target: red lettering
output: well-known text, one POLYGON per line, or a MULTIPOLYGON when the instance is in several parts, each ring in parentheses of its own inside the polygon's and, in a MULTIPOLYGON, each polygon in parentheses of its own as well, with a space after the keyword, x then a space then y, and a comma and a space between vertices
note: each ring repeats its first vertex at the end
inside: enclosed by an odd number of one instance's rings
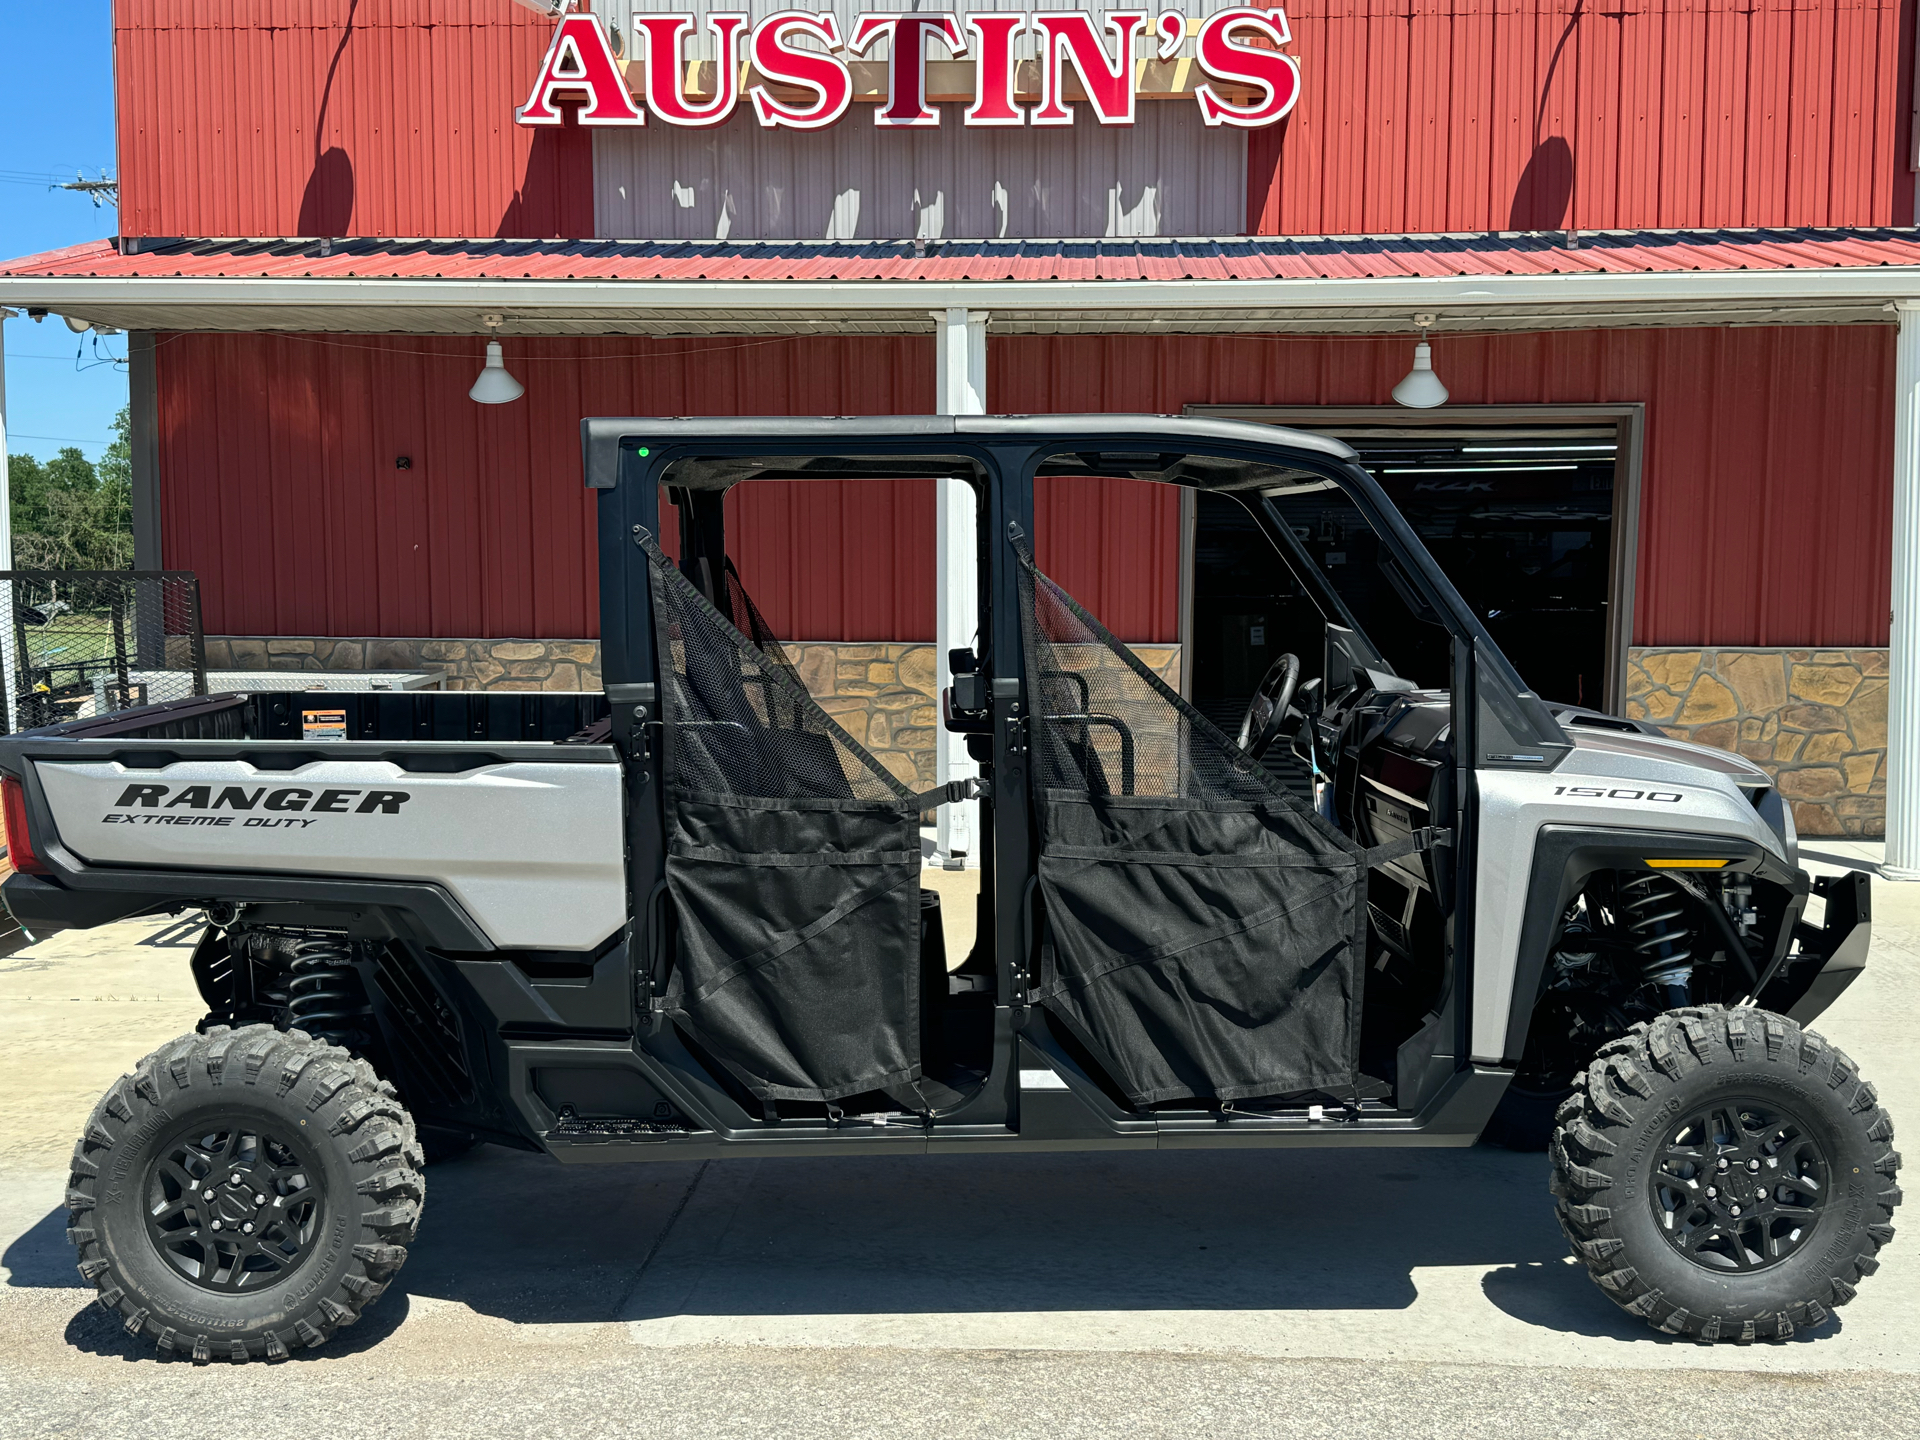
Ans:
POLYGON ((925 102, 925 36, 931 33, 941 39, 954 59, 966 55, 966 46, 956 17, 952 12, 862 13, 847 48, 862 55, 884 35, 892 39, 888 63, 888 102, 876 110, 875 123, 883 127, 915 128, 939 126, 941 116, 925 102))
POLYGON ((516 123, 530 126, 563 124, 563 116, 553 103, 557 94, 585 92, 588 102, 576 115, 583 125, 644 125, 644 113, 636 106, 617 67, 605 32, 592 14, 568 14, 560 20, 527 103, 516 110, 516 123))
POLYGON ((827 12, 782 11, 764 18, 753 30, 750 49, 754 69, 764 81, 810 89, 816 93, 815 103, 797 108, 771 98, 765 85, 756 85, 748 92, 761 126, 812 130, 838 122, 852 101, 852 79, 846 66, 836 55, 790 48, 782 39, 794 30, 810 33, 825 43, 831 52, 843 48, 834 14, 827 12))
POLYGON ((1041 103, 1029 117, 1033 125, 1065 126, 1075 123, 1073 114, 1063 102, 1064 59, 1076 70, 1098 121, 1104 125, 1131 125, 1135 122, 1134 67, 1134 37, 1146 22, 1145 11, 1116 11, 1105 14, 1105 27, 1117 38, 1118 56, 1111 62, 1090 15, 1080 11, 1036 13, 1033 21, 1044 37, 1041 70, 1041 103))
POLYGON ((636 14, 633 18, 637 45, 645 49, 645 91, 648 108, 668 123, 689 128, 707 128, 726 122, 739 99, 739 38, 750 17, 743 13, 708 13, 705 24, 716 36, 715 93, 711 102, 694 106, 686 100, 682 84, 683 34, 695 26, 692 13, 636 14))
POLYGON ((1199 67, 1213 79, 1261 90, 1264 98, 1249 105, 1237 105, 1223 98, 1213 85, 1203 84, 1194 91, 1206 125, 1254 128, 1276 123, 1290 111, 1298 98, 1300 82, 1296 59, 1278 52, 1278 46, 1292 41, 1285 15, 1281 10, 1230 9, 1210 16, 1200 29, 1196 56, 1199 67), (1267 46, 1238 43, 1231 32, 1252 31, 1267 46))
POLYGON ((964 123, 969 126, 1020 126, 1026 122, 1025 113, 1014 103, 1015 83, 1014 37, 1028 25, 1028 16, 1019 12, 990 12, 966 15, 964 24, 971 37, 969 45, 976 55, 976 85, 974 101, 964 113, 964 123))

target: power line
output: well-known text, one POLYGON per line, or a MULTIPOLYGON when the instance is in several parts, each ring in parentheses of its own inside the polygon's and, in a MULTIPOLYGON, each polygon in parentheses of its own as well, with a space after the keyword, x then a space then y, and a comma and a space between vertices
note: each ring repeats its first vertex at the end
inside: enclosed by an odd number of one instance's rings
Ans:
POLYGON ((0 177, 8 177, 55 182, 67 171, 83 172, 89 168, 97 170, 104 176, 108 167, 98 165, 90 166, 68 162, 56 162, 43 169, 29 170, 0 167, 0 177))
POLYGON ((0 183, 43 187, 48 190, 64 190, 87 195, 97 208, 107 204, 117 205, 118 182, 108 177, 104 168, 96 179, 87 179, 82 171, 76 170, 73 181, 64 181, 49 173, 0 170, 0 183))

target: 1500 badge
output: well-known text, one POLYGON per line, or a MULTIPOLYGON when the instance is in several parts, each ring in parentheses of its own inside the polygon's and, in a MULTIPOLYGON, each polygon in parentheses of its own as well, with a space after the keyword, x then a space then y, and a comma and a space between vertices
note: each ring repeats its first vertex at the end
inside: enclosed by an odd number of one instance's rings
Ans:
POLYGON ((152 824, 230 826, 235 816, 210 813, 265 811, 283 813, 275 816, 249 815, 241 823, 248 827, 308 826, 316 814, 395 815, 412 796, 406 791, 383 789, 225 786, 193 785, 177 788, 164 784, 140 783, 128 785, 115 803, 116 808, 138 808, 151 813, 111 811, 102 818, 105 824, 152 824))
POLYGON ((1552 794, 1576 797, 1675 803, 1683 800, 1683 794, 1677 791, 1571 786, 1555 786, 1552 794))

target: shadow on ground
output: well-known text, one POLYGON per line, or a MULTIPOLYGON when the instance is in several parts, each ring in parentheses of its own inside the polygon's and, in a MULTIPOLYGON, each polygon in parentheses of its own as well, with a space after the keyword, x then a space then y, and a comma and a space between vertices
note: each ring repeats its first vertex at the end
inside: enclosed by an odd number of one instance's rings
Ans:
MULTIPOLYGON (((760 1160, 564 1167, 548 1158, 487 1148, 430 1169, 422 1233, 390 1293, 339 1342, 351 1351, 376 1343, 405 1319, 408 1297, 443 1299, 516 1323, 612 1322, 656 1317, 1395 1310, 1413 1305, 1423 1268, 1484 1268, 1479 1288, 1493 1307, 1531 1326, 1584 1335, 1646 1339, 1642 1324, 1616 1310, 1569 1261, 1546 1195, 1545 1158, 1482 1147, 1461 1151, 1218 1153, 760 1160)), ((63 1210, 53 1210, 5 1250, 14 1287, 77 1287, 63 1210)), ((91 1305, 67 1329, 74 1347, 111 1356, 150 1354, 91 1305)))

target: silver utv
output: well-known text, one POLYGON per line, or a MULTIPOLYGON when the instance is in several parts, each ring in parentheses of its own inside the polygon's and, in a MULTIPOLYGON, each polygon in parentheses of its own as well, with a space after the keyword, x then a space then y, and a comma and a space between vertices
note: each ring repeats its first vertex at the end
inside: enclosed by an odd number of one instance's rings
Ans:
POLYGON ((69 1197, 82 1270, 131 1331, 198 1358, 274 1357, 328 1339, 389 1284, 415 1231, 426 1158, 484 1140, 584 1162, 724 1156, 1506 1143, 1547 1150, 1559 1221, 1606 1295, 1664 1331, 1705 1340, 1779 1338, 1821 1323, 1873 1266, 1899 1200, 1889 1119, 1848 1058, 1808 1027, 1865 964, 1870 908, 1864 879, 1813 882, 1798 867, 1790 815, 1765 772, 1631 721, 1537 698, 1351 450, 1322 437, 1226 421, 1117 416, 584 421, 583 472, 598 505, 604 692, 590 695, 333 694, 317 727, 297 694, 210 697, 80 720, 0 741, 13 874, 4 899, 33 932, 177 911, 207 920, 192 966, 209 1011, 199 1030, 143 1060, 102 1099, 75 1151, 69 1197), (941 788, 893 771, 821 707, 727 548, 725 497, 740 487, 843 480, 962 484, 974 499, 978 639, 952 655, 940 713, 981 774, 941 788), (1230 502, 1267 541, 1283 653, 1228 728, 1210 722, 1052 574, 1036 489, 1097 478, 1190 489, 1230 502), (964 801, 981 807, 977 943, 950 967, 938 896, 919 887, 922 819, 964 801))

